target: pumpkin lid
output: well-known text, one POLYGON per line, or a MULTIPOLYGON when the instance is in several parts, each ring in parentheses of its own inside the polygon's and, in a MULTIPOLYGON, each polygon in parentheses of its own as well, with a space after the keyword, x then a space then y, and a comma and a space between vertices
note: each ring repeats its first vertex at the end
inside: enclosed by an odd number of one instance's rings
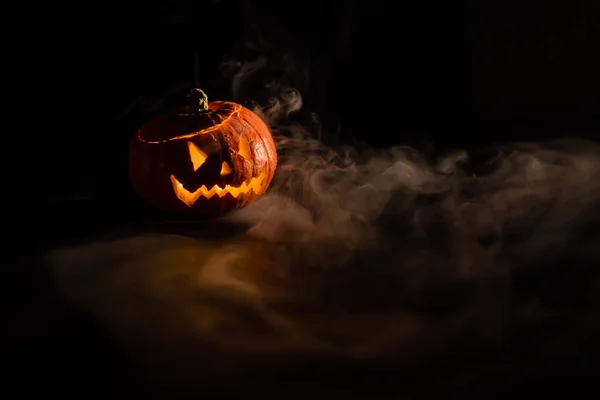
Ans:
POLYGON ((180 139, 185 139, 199 134, 203 134, 217 129, 243 107, 238 104, 230 102, 216 101, 209 103, 206 95, 201 89, 193 89, 188 96, 190 101, 188 105, 170 110, 161 114, 141 127, 138 133, 138 138, 144 142, 151 143, 162 143, 180 139))

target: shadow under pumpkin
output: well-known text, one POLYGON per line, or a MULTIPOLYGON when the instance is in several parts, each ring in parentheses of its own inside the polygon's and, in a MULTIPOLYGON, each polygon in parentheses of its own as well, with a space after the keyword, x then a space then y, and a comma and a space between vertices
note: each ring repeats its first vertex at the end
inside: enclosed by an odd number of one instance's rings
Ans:
POLYGON ((134 188, 149 203, 167 212, 215 215, 248 205, 265 192, 272 180, 277 163, 276 149, 268 127, 256 114, 236 103, 216 101, 208 103, 203 92, 199 91, 202 95, 198 107, 193 105, 176 108, 160 115, 142 127, 133 138, 130 148, 129 161, 129 175, 134 188))

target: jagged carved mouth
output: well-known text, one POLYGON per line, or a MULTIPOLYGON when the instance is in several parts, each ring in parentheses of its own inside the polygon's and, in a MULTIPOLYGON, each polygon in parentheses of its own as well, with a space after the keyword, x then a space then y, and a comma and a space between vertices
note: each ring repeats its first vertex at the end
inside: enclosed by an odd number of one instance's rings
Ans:
POLYGON ((252 190, 257 194, 261 192, 261 186, 265 176, 264 172, 257 177, 252 178, 249 182, 244 182, 238 187, 227 185, 223 188, 217 185, 215 185, 209 189, 204 185, 193 192, 191 192, 184 188, 182 183, 180 183, 171 173, 170 177, 174 192, 179 200, 181 201, 189 207, 192 207, 200 197, 209 199, 216 195, 222 198, 223 197, 228 194, 236 198, 252 190))

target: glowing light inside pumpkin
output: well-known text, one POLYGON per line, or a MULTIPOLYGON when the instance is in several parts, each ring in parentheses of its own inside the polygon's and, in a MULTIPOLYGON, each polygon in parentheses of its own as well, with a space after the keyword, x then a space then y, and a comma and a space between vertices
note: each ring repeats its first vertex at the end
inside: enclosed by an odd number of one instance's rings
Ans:
POLYGON ((222 166, 220 173, 221 176, 225 176, 231 174, 231 169, 229 166, 225 161, 224 163, 223 161, 222 166))
POLYGON ((238 154, 241 156, 246 159, 250 159, 251 157, 251 150, 250 145, 248 139, 245 134, 240 136, 240 137, 238 154))
POLYGON ((266 178, 264 172, 257 177, 251 179, 249 183, 245 182, 240 186, 238 187, 227 185, 223 188, 215 184, 210 190, 204 185, 193 192, 186 190, 180 182, 172 174, 170 177, 174 191, 178 199, 191 208, 200 197, 204 197, 208 199, 216 195, 222 197, 229 193, 235 198, 236 198, 252 190, 257 194, 261 192, 262 181, 266 178))
POLYGON ((197 171, 200 167, 205 162, 207 158, 207 154, 203 152, 200 148, 190 141, 187 142, 191 163, 192 161, 194 171, 197 171))

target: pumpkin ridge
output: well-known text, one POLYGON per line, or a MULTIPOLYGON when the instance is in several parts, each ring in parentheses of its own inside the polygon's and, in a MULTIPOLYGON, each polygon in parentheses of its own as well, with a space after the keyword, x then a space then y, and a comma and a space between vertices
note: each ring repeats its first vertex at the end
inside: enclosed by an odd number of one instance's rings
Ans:
MULTIPOLYGON (((240 119, 241 124, 247 129, 254 132, 255 136, 258 136, 260 139, 259 145, 262 145, 263 149, 267 155, 269 151, 265 142, 264 136, 260 130, 256 128, 256 126, 252 124, 248 117, 252 111, 248 110, 242 115, 240 119)), ((263 166, 263 173, 269 182, 272 178, 272 174, 270 173, 271 163, 267 156, 266 165, 263 166)), ((258 198, 259 194, 252 194, 253 198, 252 200, 258 198)), ((253 168, 255 167, 255 163, 253 163, 253 168)), ((255 141, 259 139, 254 138, 255 141)))
MULTIPOLYGON (((246 136, 246 141, 249 142, 250 140, 248 133, 248 132, 252 133, 252 139, 255 140, 254 136, 260 136, 260 135, 256 129, 252 126, 246 123, 244 116, 241 116, 240 121, 242 124, 242 126, 247 130, 242 134, 246 136)), ((255 176, 256 168, 256 163, 252 161, 252 176, 255 176)), ((251 153, 254 154, 254 150, 251 144, 251 153)), ((240 136, 242 135, 241 133, 240 136)))
MULTIPOLYGON (((246 123, 256 132, 260 139, 264 147, 265 151, 269 157, 267 157, 267 166, 271 180, 273 178, 276 165, 272 165, 271 160, 273 154, 271 154, 271 149, 265 138, 263 134, 259 133, 260 132, 255 126, 250 119, 251 114, 243 115, 242 120, 246 123)), ((262 121, 259 116, 255 117, 258 118, 262 121)), ((276 148, 275 150, 275 157, 276 155, 276 148)))
MULTIPOLYGON (((241 135, 241 133, 233 126, 232 125, 231 121, 230 121, 225 125, 227 129, 234 141, 234 143, 239 143, 241 135)), ((246 163, 244 160, 243 167, 243 171, 239 171, 237 167, 237 165, 235 165, 238 175, 240 175, 244 178, 245 178, 247 172, 246 169, 246 163)), ((255 170, 254 169, 254 163, 252 163, 252 168, 253 168, 250 175, 250 180, 254 177, 255 170)), ((230 148, 232 147, 230 143, 227 143, 230 148)), ((243 179, 245 181, 248 179, 243 179)))

